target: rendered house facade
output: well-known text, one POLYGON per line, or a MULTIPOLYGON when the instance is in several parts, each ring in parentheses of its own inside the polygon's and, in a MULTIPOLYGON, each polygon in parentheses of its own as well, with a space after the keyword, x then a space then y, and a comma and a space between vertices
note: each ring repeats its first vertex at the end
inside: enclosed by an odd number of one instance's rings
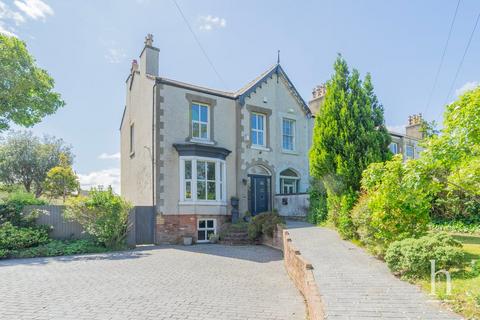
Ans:
POLYGON ((218 232, 222 224, 229 220, 232 211, 231 198, 238 198, 238 209, 241 215, 247 212, 255 214, 276 209, 283 213, 306 206, 306 195, 309 179, 308 153, 310 146, 313 124, 312 113, 280 65, 276 64, 237 92, 225 92, 159 77, 159 49, 153 46, 153 38, 149 35, 146 39, 139 63, 134 62, 126 82, 126 102, 121 124, 121 191, 123 196, 137 206, 154 206, 156 215, 155 242, 177 242, 184 236, 191 236, 197 242, 208 241, 210 234, 218 232))

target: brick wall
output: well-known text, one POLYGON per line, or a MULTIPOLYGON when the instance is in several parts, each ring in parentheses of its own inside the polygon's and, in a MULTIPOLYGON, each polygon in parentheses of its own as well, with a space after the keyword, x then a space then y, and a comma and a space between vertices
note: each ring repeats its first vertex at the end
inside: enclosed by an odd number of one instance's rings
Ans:
POLYGON ((195 242, 197 239, 197 223, 198 219, 216 219, 217 223, 217 233, 226 221, 228 217, 223 215, 203 215, 184 214, 180 215, 158 215, 156 221, 156 244, 166 243, 178 244, 183 242, 183 237, 192 237, 195 242))
POLYGON ((270 237, 263 235, 261 240, 261 244, 278 249, 283 251, 283 232, 284 228, 283 225, 278 224, 274 233, 273 237, 270 237))
POLYGON ((303 257, 298 249, 294 246, 287 230, 283 230, 283 241, 284 261, 287 272, 296 286, 305 298, 308 312, 308 318, 311 320, 317 320, 324 319, 323 307, 317 285, 316 284, 313 273, 313 266, 303 257))

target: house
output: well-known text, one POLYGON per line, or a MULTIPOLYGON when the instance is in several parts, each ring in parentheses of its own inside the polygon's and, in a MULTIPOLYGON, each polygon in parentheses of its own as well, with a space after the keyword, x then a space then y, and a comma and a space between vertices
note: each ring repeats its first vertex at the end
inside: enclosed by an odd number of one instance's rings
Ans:
MULTIPOLYGON (((402 154, 404 161, 418 158, 421 151, 423 150, 419 143, 422 139, 424 137, 421 129, 423 122, 422 114, 420 113, 409 116, 405 134, 395 132, 390 130, 389 132, 392 141, 389 146, 390 151, 394 154, 402 154)), ((315 115, 319 113, 326 91, 326 85, 317 85, 312 92, 312 98, 308 104, 311 111, 315 115)))
POLYGON ((253 215, 276 209, 282 214, 293 214, 307 207, 306 193, 309 181, 309 167, 308 158, 313 126, 312 113, 281 66, 277 63, 238 91, 228 92, 199 86, 161 77, 159 73, 159 49, 153 46, 153 37, 148 35, 138 63, 134 59, 126 84, 126 102, 120 128, 121 136, 121 194, 136 206, 152 206, 155 213, 155 243, 178 242, 183 236, 192 236, 196 242, 207 242, 210 235, 218 232, 222 224, 230 220, 232 210, 238 210, 242 214, 249 212, 253 215))

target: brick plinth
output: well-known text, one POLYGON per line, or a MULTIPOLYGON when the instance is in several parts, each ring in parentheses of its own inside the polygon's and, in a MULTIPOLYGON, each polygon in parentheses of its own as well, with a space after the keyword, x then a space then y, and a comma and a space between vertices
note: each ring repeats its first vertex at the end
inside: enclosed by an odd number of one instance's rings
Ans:
POLYGON ((217 234, 222 226, 231 216, 219 215, 203 215, 185 214, 183 215, 158 215, 156 221, 156 243, 159 244, 165 243, 178 244, 183 242, 183 237, 192 237, 195 243, 197 239, 197 233, 198 219, 216 219, 217 227, 217 234))

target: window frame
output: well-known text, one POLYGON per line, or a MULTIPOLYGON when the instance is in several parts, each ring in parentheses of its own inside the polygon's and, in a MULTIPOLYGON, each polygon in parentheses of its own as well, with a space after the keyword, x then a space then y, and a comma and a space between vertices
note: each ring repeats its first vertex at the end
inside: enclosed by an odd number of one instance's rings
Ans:
POLYGON ((210 115, 211 111, 210 110, 210 105, 203 103, 195 101, 191 101, 193 102, 190 105, 190 114, 191 112, 190 122, 191 138, 192 140, 203 141, 210 141, 210 120, 211 122, 210 115), (206 107, 207 109, 207 122, 201 121, 201 107, 206 107), (202 139, 201 134, 201 126, 205 124, 207 131, 207 137, 202 139), (194 106, 198 106, 198 120, 194 120, 193 117, 193 110, 194 106), (195 137, 194 134, 194 123, 198 123, 199 127, 199 137, 195 137))
POLYGON ((407 144, 405 148, 405 156, 409 159, 414 159, 415 157, 415 147, 413 145, 407 144), (411 148, 412 154, 413 155, 409 156, 409 148, 411 148))
POLYGON ((299 193, 299 186, 301 178, 298 173, 294 170, 290 168, 286 168, 288 169, 283 170, 280 172, 279 177, 280 194, 282 195, 295 194, 299 193), (293 193, 284 193, 285 179, 288 180, 293 180, 296 182, 293 186, 293 193), (281 173, 287 171, 287 170, 291 170, 297 176, 292 176, 282 175, 281 173))
POLYGON ((133 156, 135 153, 135 124, 133 121, 131 124, 130 122, 129 133, 129 150, 130 156, 133 156))
POLYGON ((250 117, 250 136, 251 146, 253 147, 257 147, 266 148, 267 144, 266 128, 267 122, 267 115, 259 112, 251 112, 250 117), (254 130, 257 134, 257 143, 258 141, 258 133, 261 132, 263 137, 263 144, 254 143, 253 140, 253 134, 254 130), (258 129, 258 118, 262 118, 263 128, 264 129, 258 129), (257 117, 257 128, 253 128, 253 117, 257 117))
POLYGON ((399 148, 399 144, 396 142, 391 142, 389 146, 389 150, 394 154, 398 154, 399 152, 398 153, 399 148), (392 149, 391 146, 395 145, 393 146, 395 146, 395 153, 392 149))
POLYGON ((197 243, 209 243, 210 241, 208 238, 208 231, 213 231, 216 236, 217 232, 217 219, 213 218, 203 218, 197 220, 197 243), (203 240, 199 240, 198 234, 202 231, 206 232, 205 233, 205 239, 203 240), (204 228, 200 228, 200 223, 201 221, 205 221, 205 226, 204 228), (213 227, 208 227, 208 221, 213 221, 213 227))
POLYGON ((192 156, 181 156, 179 159, 179 177, 180 184, 179 189, 180 193, 180 204, 189 204, 212 205, 226 205, 226 187, 227 183, 226 168, 226 161, 221 159, 215 158, 192 156), (197 161, 214 162, 215 164, 215 200, 208 199, 208 181, 213 181, 208 179, 207 175, 204 180, 200 181, 206 181, 206 199, 198 199, 197 194, 197 161), (191 179, 185 179, 185 161, 191 161, 191 179), (190 186, 191 198, 186 198, 186 183, 190 181, 190 186))
POLYGON ((295 139, 296 135, 296 119, 294 119, 286 117, 282 117, 282 151, 287 152, 295 152, 296 148, 296 143, 295 139), (292 138, 292 149, 287 149, 284 147, 285 137, 287 136, 292 138), (285 134, 285 128, 284 123, 286 122, 290 122, 292 127, 291 128, 291 135, 289 136, 285 134))

